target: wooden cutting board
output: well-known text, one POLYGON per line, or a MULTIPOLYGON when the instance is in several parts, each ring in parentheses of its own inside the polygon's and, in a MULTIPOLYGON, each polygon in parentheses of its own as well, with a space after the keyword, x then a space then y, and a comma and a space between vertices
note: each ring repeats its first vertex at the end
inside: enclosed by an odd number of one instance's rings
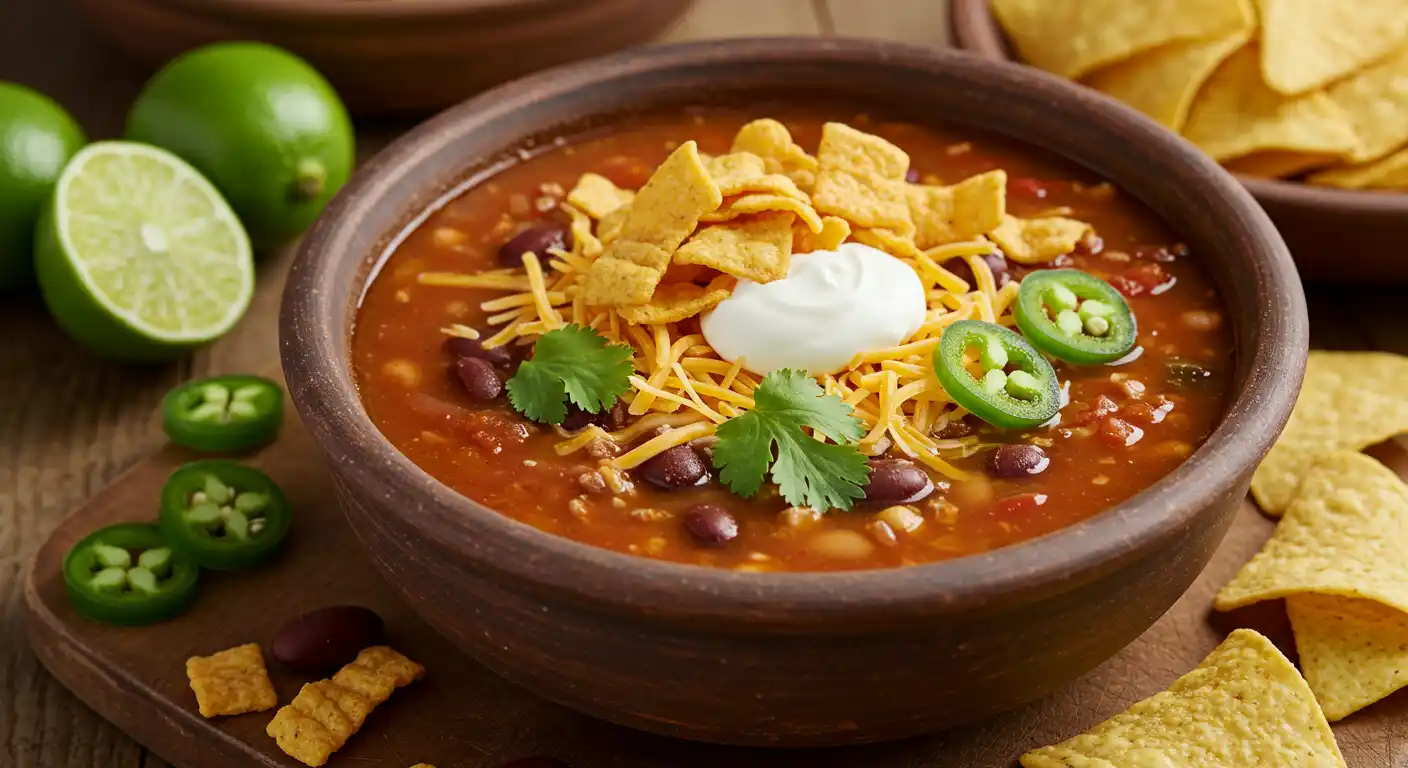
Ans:
MULTIPOLYGON (((285 487, 297 518, 283 555, 273 564, 253 572, 203 575, 203 593, 190 612, 169 622, 145 628, 112 628, 81 619, 68 604, 59 566, 67 549, 93 529, 118 522, 154 520, 159 490, 169 473, 192 455, 170 446, 131 469, 61 524, 36 554, 25 583, 28 636, 42 663, 83 701, 162 757, 182 768, 233 768, 253 765, 298 768, 263 732, 273 712, 207 721, 199 716, 184 674, 184 659, 255 641, 264 648, 280 701, 287 703, 307 679, 268 658, 271 639, 284 621, 304 611, 335 604, 362 604, 386 618, 390 644, 428 667, 427 678, 393 695, 328 765, 407 767, 422 761, 443 768, 493 768, 513 758, 552 754, 576 768, 701 768, 769 766, 913 768, 1011 768, 1026 749, 1062 740, 1158 691, 1196 665, 1235 626, 1253 626, 1274 639, 1289 655, 1294 649, 1281 605, 1271 603, 1226 616, 1209 613, 1212 594, 1263 544, 1273 525, 1246 503, 1216 558, 1186 595, 1142 637, 1100 668, 1045 700, 965 729, 883 745, 833 750, 775 751, 708 746, 644 734, 579 715, 522 691, 469 660, 427 626, 380 581, 335 506, 322 456, 292 415, 279 442, 249 460, 285 487)), ((1400 693, 1333 727, 1350 768, 1408 768, 1408 693, 1400 693)), ((1408 452, 1393 447, 1376 453, 1408 477, 1408 452)))

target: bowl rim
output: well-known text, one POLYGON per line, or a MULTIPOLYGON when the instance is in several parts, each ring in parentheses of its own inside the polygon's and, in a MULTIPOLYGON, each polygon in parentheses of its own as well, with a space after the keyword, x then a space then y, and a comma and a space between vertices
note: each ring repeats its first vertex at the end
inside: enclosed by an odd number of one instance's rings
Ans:
MULTIPOLYGON (((553 69, 503 85, 445 111, 400 138, 359 170, 306 237, 287 281, 280 322, 281 355, 293 402, 316 441, 336 465, 358 468, 339 475, 365 498, 398 499, 396 517, 426 543, 493 578, 548 599, 638 618, 706 623, 711 628, 795 630, 807 627, 853 632, 863 622, 894 622, 988 610, 1070 590, 1140 559, 1174 536, 1190 534, 1198 515, 1215 505, 1265 454, 1288 418, 1300 385, 1309 335, 1304 295, 1289 252, 1264 212, 1237 182, 1193 147, 1130 108, 1031 68, 987 60, 958 51, 886 41, 843 38, 767 37, 683 43, 625 52, 553 69), (325 289, 338 260, 377 261, 383 253, 347 253, 361 213, 383 205, 406 169, 423 163, 449 143, 453 128, 507 114, 541 101, 661 71, 697 71, 713 62, 748 60, 858 64, 922 72, 949 70, 958 76, 1000 83, 1008 100, 1059 99, 1130 131, 1160 170, 1176 169, 1194 179, 1198 199, 1242 236, 1257 311, 1245 313, 1261 344, 1239 354, 1240 388, 1211 436, 1184 464, 1126 502, 1042 537, 964 558, 900 568, 837 572, 747 573, 654 560, 603 549, 542 531, 480 505, 434 479, 397 451, 370 421, 359 399, 348 360, 332 353, 351 327, 333 327, 332 312, 353 299, 343 287, 325 289)), ((361 282, 347 288, 355 295, 365 288, 361 282)), ((398 203, 411 204, 404 190, 398 203)))
POLYGON ((568 7, 577 4, 575 0, 393 0, 368 0, 364 2, 349 2, 345 0, 236 0, 147 0, 155 4, 205 15, 270 19, 337 20, 423 19, 431 20, 502 11, 526 11, 553 6, 568 7))
MULTIPOLYGON (((1306 208, 1316 208, 1339 213, 1361 213, 1408 215, 1408 193, 1349 189, 1314 185, 1291 181, 1232 173, 1234 177, 1248 188, 1256 197, 1284 205, 1306 208)), ((1023 64, 1011 51, 1005 35, 991 10, 990 0, 950 0, 949 6, 951 38, 954 46, 989 60, 1023 64)))

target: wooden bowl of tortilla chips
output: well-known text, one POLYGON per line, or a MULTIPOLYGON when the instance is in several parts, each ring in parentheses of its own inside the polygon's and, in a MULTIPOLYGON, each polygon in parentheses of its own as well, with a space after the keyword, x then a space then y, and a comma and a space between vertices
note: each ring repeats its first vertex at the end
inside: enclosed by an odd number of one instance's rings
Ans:
POLYGON ((1401 245, 1408 237, 1408 2, 1401 0, 1307 3, 1294 0, 1025 0, 952 0, 952 25, 957 45, 991 59, 1019 60, 1093 87, 1143 112, 1178 133, 1238 175, 1277 224, 1305 278, 1343 282, 1408 282, 1408 262, 1401 245))

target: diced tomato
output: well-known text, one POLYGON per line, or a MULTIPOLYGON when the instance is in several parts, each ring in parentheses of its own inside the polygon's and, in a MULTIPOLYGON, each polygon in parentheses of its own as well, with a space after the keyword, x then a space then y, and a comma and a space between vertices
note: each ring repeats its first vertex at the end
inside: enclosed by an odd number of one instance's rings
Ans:
POLYGON ((1128 447, 1133 445, 1143 438, 1144 432, 1141 428, 1133 425, 1121 418, 1111 416, 1103 419, 1097 432, 1100 438, 1113 447, 1128 447))
POLYGON ((996 510, 999 515, 1005 517, 1023 515, 1045 504, 1048 499, 1048 495, 1041 493, 1024 493, 999 500, 996 504, 996 510))
POLYGON ((1008 187, 1013 194, 1040 199, 1047 197, 1048 191, 1044 183, 1037 179, 1025 177, 1009 179, 1008 187))
POLYGON ((1147 426, 1161 423, 1164 419, 1174 408, 1174 403, 1162 396, 1158 396, 1153 402, 1143 401, 1134 402, 1124 406, 1121 410, 1122 415, 1130 421, 1147 426))
POLYGON ((1097 397, 1090 408, 1077 416, 1069 422, 1070 426, 1082 426, 1091 424, 1119 410, 1119 406, 1110 398, 1102 394, 1097 397))
POLYGON ((1146 295, 1157 295, 1171 288, 1176 282, 1176 278, 1170 276, 1160 263, 1148 262, 1134 267, 1110 278, 1109 282, 1124 295, 1131 298, 1146 295))

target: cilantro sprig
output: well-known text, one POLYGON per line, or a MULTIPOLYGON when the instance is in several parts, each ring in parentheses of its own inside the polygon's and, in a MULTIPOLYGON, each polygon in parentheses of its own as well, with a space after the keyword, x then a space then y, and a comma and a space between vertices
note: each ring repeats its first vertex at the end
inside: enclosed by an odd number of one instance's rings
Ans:
POLYGON ((714 465, 720 469, 720 478, 736 495, 753 497, 771 468, 771 476, 788 504, 813 507, 824 512, 833 508, 850 509, 853 500, 862 497, 870 474, 866 459, 854 445, 864 434, 862 423, 839 397, 827 394, 805 371, 782 369, 767 374, 753 392, 754 408, 717 426, 714 465), (835 442, 823 443, 804 433, 806 426, 835 442))
POLYGON ((567 416, 566 400, 570 399, 573 404, 590 413, 598 413, 612 406, 629 387, 629 377, 635 371, 632 364, 633 350, 627 346, 611 344, 593 329, 573 324, 544 333, 536 342, 531 359, 524 361, 507 384, 510 402, 515 409, 533 421, 560 425, 567 416))

